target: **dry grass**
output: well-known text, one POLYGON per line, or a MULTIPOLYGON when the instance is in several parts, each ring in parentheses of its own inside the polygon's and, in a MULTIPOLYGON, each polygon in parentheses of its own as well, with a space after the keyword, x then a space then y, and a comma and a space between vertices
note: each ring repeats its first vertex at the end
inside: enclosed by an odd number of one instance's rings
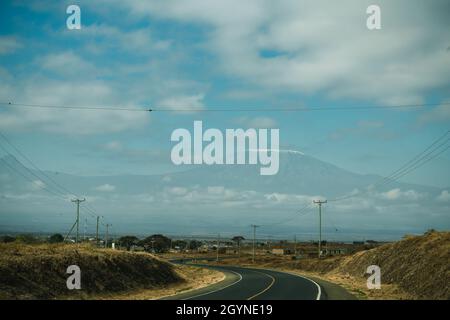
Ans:
POLYGON ((209 269, 195 267, 184 265, 179 265, 174 267, 178 275, 186 280, 181 283, 168 285, 161 288, 157 288, 149 290, 145 289, 141 290, 136 290, 132 292, 127 292, 119 294, 107 295, 100 295, 96 297, 96 299, 131 300, 140 300, 159 299, 175 295, 181 293, 202 288, 221 281, 225 279, 225 275, 221 272, 209 269))
POLYGON ((88 245, 29 245, 13 243, 0 244, 0 299, 65 299, 128 298, 132 299, 145 298, 152 298, 191 288, 202 286, 221 279, 222 273, 207 270, 178 267, 147 253, 132 253, 121 251, 98 249, 88 245), (66 286, 67 277, 66 270, 69 265, 78 265, 81 270, 81 290, 68 290, 66 286))

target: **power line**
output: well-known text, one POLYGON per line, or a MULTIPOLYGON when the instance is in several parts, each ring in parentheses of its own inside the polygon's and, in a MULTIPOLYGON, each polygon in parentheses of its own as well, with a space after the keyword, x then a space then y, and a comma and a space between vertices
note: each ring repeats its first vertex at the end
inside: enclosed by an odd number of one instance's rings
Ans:
POLYGON ((63 191, 67 193, 78 197, 78 196, 67 189, 57 182, 47 174, 35 165, 34 162, 23 153, 14 145, 10 142, 10 141, 4 134, 0 132, 0 137, 5 141, 20 155, 36 170, 45 177, 51 182, 59 189, 63 191))
POLYGON ((107 107, 84 106, 74 106, 56 105, 52 105, 30 104, 17 103, 9 102, 0 102, 0 105, 7 106, 15 107, 36 108, 58 109, 77 110, 88 110, 93 111, 97 110, 104 111, 118 111, 141 112, 151 112, 152 110, 147 108, 147 109, 130 108, 118 107, 120 108, 111 107, 105 106, 107 107))
MULTIPOLYGON (((42 175, 55 186, 57 191, 63 195, 67 193, 74 196, 78 198, 81 196, 69 190, 56 181, 44 171, 39 168, 33 161, 22 152, 21 152, 19 148, 14 145, 4 134, 0 132, 0 137, 5 141, 22 157, 37 171, 42 175)), ((96 215, 95 210, 86 204, 85 207, 87 209, 92 213, 96 215)), ((30 172, 39 179, 46 180, 34 174, 31 170, 30 172)), ((5 148, 1 147, 7 154, 11 155, 5 148)), ((21 163, 21 164, 25 169, 29 169, 28 168, 21 163)), ((92 214, 90 215, 95 217, 92 214)), ((17 159, 16 160, 20 163, 17 159)))
MULTIPOLYGON (((56 193, 50 189, 49 189, 44 185, 37 183, 37 181, 32 179, 16 168, 11 165, 6 161, 4 159, 0 159, 8 168, 11 172, 15 173, 21 176, 26 180, 36 185, 37 187, 42 189, 53 195, 66 202, 68 200, 63 197, 60 194, 56 193)), ((0 147, 2 147, 1 144, 0 147)))
POLYGON ((423 104, 394 105, 352 106, 345 106, 341 107, 337 106, 336 107, 330 106, 301 107, 283 108, 282 107, 276 108, 272 107, 252 108, 234 108, 220 107, 205 109, 180 107, 162 108, 156 107, 151 109, 151 111, 160 112, 299 112, 322 111, 350 111, 369 110, 373 109, 377 110, 384 109, 391 109, 414 108, 429 107, 441 105, 450 106, 450 102, 443 102, 445 103, 423 104))
MULTIPOLYGON (((0 136, 12 149, 29 163, 38 173, 43 176, 40 176, 31 170, 27 167, 13 155, 0 143, 0 148, 7 154, 13 157, 27 172, 39 180, 50 181, 54 188, 50 188, 50 186, 37 184, 35 181, 26 176, 16 168, 7 163, 4 159, 1 159, 7 166, 10 170, 15 172, 19 174, 26 179, 35 184, 42 189, 65 201, 69 200, 66 197, 67 193, 76 197, 77 198, 81 197, 73 192, 69 190, 56 181, 46 173, 38 167, 38 166, 7 138, 4 134, 0 132, 0 136)), ((98 215, 94 209, 89 205, 85 205, 86 213, 92 217, 92 218, 96 218, 98 215)))
MULTIPOLYGON (((419 168, 448 150, 450 146, 446 146, 450 138, 447 138, 444 142, 440 142, 450 133, 449 129, 445 134, 441 136, 421 152, 413 158, 387 176, 380 179, 374 183, 371 184, 365 187, 367 188, 371 185, 375 187, 381 187, 393 182, 397 181, 402 177, 419 168)), ((332 199, 327 200, 331 202, 344 200, 363 195, 370 191, 367 190, 363 192, 358 192, 348 195, 339 197, 332 199)))
POLYGON ((286 219, 273 223, 261 225, 259 226, 266 227, 270 227, 282 224, 296 220, 299 216, 304 216, 311 212, 311 210, 305 210, 313 208, 311 204, 308 204, 303 207, 295 211, 295 215, 287 219, 286 219))
POLYGON ((387 105, 372 105, 350 106, 324 106, 302 107, 293 107, 289 108, 279 107, 239 107, 239 108, 224 106, 212 106, 208 108, 194 108, 183 106, 168 107, 160 106, 156 106, 152 108, 145 107, 139 108, 111 107, 109 106, 100 107, 92 106, 76 106, 54 105, 30 104, 7 102, 0 102, 0 105, 7 107, 41 108, 56 109, 98 111, 116 111, 139 112, 299 112, 322 111, 349 111, 370 110, 399 109, 417 108, 439 106, 450 106, 450 102, 433 103, 423 104, 409 104, 387 105))
POLYGON ((391 177, 390 177, 383 183, 381 183, 377 186, 382 186, 391 182, 397 181, 397 180, 425 164, 438 156, 444 152, 450 147, 445 148, 440 150, 441 147, 445 147, 445 146, 450 139, 450 138, 449 138, 429 152, 424 155, 410 165, 406 167, 391 177), (436 153, 434 152, 438 150, 440 151, 436 153))
POLYGON ((450 131, 448 131, 436 140, 429 146, 424 150, 413 158, 398 169, 393 172, 387 177, 386 177, 382 180, 388 180, 396 174, 398 173, 415 161, 440 141, 448 135, 450 131))

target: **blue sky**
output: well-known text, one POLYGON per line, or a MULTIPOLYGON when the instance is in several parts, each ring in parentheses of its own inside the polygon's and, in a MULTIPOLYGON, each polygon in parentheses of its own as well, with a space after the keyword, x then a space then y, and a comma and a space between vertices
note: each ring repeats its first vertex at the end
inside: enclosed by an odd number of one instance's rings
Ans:
MULTIPOLYGON (((365 2, 360 2, 344 10, 330 5, 316 4, 293 5, 287 0, 274 9, 274 16, 267 16, 267 1, 249 2, 238 16, 226 16, 231 4, 204 5, 203 12, 195 12, 198 2, 151 2, 147 5, 130 2, 75 1, 81 8, 82 30, 67 30, 65 24, 68 2, 34 1, 27 2, 3 1, 1 13, 1 75, 4 83, 1 93, 2 100, 23 103, 112 106, 176 105, 209 109, 219 106, 234 108, 337 106, 419 103, 437 103, 448 99, 449 56, 447 35, 435 32, 444 19, 430 19, 442 3, 431 5, 423 12, 399 11, 405 3, 382 5, 382 30, 370 31, 365 28, 365 2), (351 26, 356 41, 361 41, 361 52, 345 56, 347 41, 344 34, 351 26), (322 78, 311 80, 312 75, 306 66, 295 74, 290 65, 300 64, 304 61, 316 64, 322 78), (382 74, 385 68, 405 70, 405 84, 382 74), (350 78, 362 76, 359 71, 374 80, 361 84, 367 92, 358 93, 350 78), (423 64, 432 59, 442 59, 443 65, 418 68, 415 75, 412 63, 423 64), (343 27, 328 35, 320 35, 318 28, 326 28, 325 21, 343 27), (406 62, 403 53, 412 48, 419 52, 416 61, 406 62), (297 15, 291 12, 283 25, 281 16, 289 7, 299 11, 297 15), (380 54, 364 55, 364 49, 370 43, 380 54), (437 69, 439 80, 420 79, 437 69), (391 82, 371 92, 370 87, 384 81, 391 82), (250 67, 247 63, 253 54, 255 62, 250 67), (290 55, 290 60, 270 61, 290 55), (391 40, 400 42, 393 51, 391 40), (319 47, 334 38, 336 43, 319 47), (297 22, 299 35, 291 29, 297 22), (417 23, 410 23, 408 17, 416 17, 417 23), (296 43, 296 38, 305 39, 305 44, 296 43), (324 52, 330 49, 340 53, 324 52), (285 75, 286 79, 274 78, 285 75)), ((192 127, 192 119, 203 119, 207 126, 224 128, 268 123, 281 129, 281 144, 294 146, 311 155, 357 172, 385 174, 419 151, 448 128, 449 111, 431 110, 344 111, 300 113, 267 112, 263 113, 179 114, 175 113, 146 115, 106 115, 84 112, 77 121, 77 111, 66 115, 61 111, 51 119, 23 119, 21 112, 16 115, 21 119, 4 119, 0 124, 3 130, 44 168, 81 174, 134 172, 149 173, 156 169, 149 168, 145 151, 151 148, 170 148, 168 136, 175 127, 192 127), (99 146, 116 143, 143 154, 142 163, 131 166, 127 161, 115 161, 110 157, 106 166, 100 162, 99 146), (81 124, 66 126, 66 122, 81 124)), ((406 179, 410 181, 447 187, 448 155, 406 179)), ((15 114, 9 109, 1 109, 4 115, 15 114)), ((38 110, 38 114, 55 112, 51 110, 38 110)))
MULTIPOLYGON (((378 1, 382 11, 382 30, 370 31, 365 26, 367 1, 346 1, 345 5, 313 1, 173 1, 33 1, 1 1, 0 9, 0 101, 31 104, 141 108, 148 106, 170 109, 175 107, 211 109, 218 108, 278 108, 326 106, 364 106, 449 102, 450 64, 448 2, 378 1), (67 30, 65 10, 70 3, 81 7, 81 30, 67 30)), ((156 113, 37 109, 5 107, 0 108, 0 130, 43 169, 80 175, 149 174, 176 170, 170 163, 170 133, 177 128, 192 128, 193 120, 203 120, 205 127, 227 128, 271 127, 280 129, 281 144, 354 172, 386 175, 413 157, 450 128, 450 107, 438 105, 430 108, 346 111, 290 112, 168 112, 156 113)), ((403 181, 440 187, 449 187, 449 152, 404 178, 403 181)))

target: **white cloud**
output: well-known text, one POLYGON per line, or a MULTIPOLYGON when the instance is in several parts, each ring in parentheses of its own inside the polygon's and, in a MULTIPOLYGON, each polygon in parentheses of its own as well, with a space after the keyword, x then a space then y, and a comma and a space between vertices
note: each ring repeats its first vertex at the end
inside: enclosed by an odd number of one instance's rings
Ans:
POLYGON ((167 191, 169 194, 177 196, 181 196, 185 195, 188 191, 186 188, 182 187, 171 187, 173 188, 168 188, 167 191))
POLYGON ((108 151, 121 151, 123 148, 122 144, 118 141, 110 141, 102 146, 102 148, 108 151))
POLYGON ((288 149, 267 149, 260 148, 256 149, 249 149, 249 152, 270 152, 287 153, 302 155, 306 155, 304 153, 298 150, 288 149))
POLYGON ((248 128, 274 128, 277 126, 277 122, 273 118, 262 116, 264 117, 250 117, 242 116, 244 117, 237 118, 235 121, 237 124, 242 125, 248 128))
POLYGON ((225 192, 225 188, 222 186, 209 186, 207 189, 208 194, 219 195, 223 194, 225 192))
POLYGON ((99 70, 93 65, 72 52, 68 50, 67 52, 53 53, 43 56, 37 59, 37 63, 41 68, 45 70, 54 72, 60 75, 63 75, 71 77, 80 76, 86 77, 86 74, 93 73, 99 75, 99 70))
MULTIPOLYGON (((23 131, 37 129, 48 132, 78 135, 118 132, 142 127, 147 124, 149 119, 147 114, 142 112, 132 112, 70 109, 63 110, 40 108, 25 108, 13 107, 7 109, 0 119, 0 128, 23 131)), ((5 83, 3 88, 0 92, 0 100, 27 104, 87 107, 117 106, 120 101, 124 101, 121 107, 133 108, 138 109, 134 105, 126 101, 124 96, 120 96, 118 90, 108 83, 100 80, 70 80, 62 82, 36 76, 22 82, 18 81, 13 85, 9 83, 5 83)))
POLYGON ((385 127, 384 121, 368 120, 359 120, 354 126, 343 128, 338 129, 334 131, 330 134, 330 138, 334 140, 338 140, 342 139, 346 137, 359 137, 363 136, 368 137, 375 139, 379 139, 386 140, 391 139, 395 137, 395 133, 389 129, 385 127))
POLYGON ((108 184, 104 184, 96 187, 95 188, 96 191, 107 192, 112 192, 116 190, 116 187, 113 185, 108 184))
POLYGON ((443 190, 439 196, 437 198, 438 201, 445 202, 449 202, 450 200, 450 194, 448 190, 443 190))
POLYGON ((43 190, 46 186, 46 185, 43 181, 39 180, 35 180, 30 183, 30 189, 34 191, 36 191, 43 190))
POLYGON ((376 121, 360 120, 362 121, 358 121, 357 126, 360 128, 372 129, 375 128, 380 128, 384 127, 384 122, 380 121, 376 121))
POLYGON ((440 122, 449 122, 450 120, 450 105, 443 105, 443 104, 431 109, 433 110, 426 111, 419 116, 418 120, 419 124, 437 123, 440 122))
POLYGON ((11 36, 0 36, 0 55, 10 54, 23 47, 22 43, 16 38, 11 36))
POLYGON ((425 195, 413 190, 401 191, 401 189, 397 188, 388 191, 380 194, 381 198, 383 198, 389 200, 397 200, 402 198, 408 200, 412 200, 412 201, 421 199, 425 195))
POLYGON ((360 98, 385 103, 399 104, 422 102, 425 91, 448 84, 450 72, 450 56, 447 35, 441 31, 446 29, 448 17, 442 13, 441 2, 431 3, 427 10, 415 9, 410 1, 382 1, 378 3, 382 9, 382 30, 370 31, 365 27, 367 1, 350 0, 333 3, 322 1, 237 1, 188 1, 179 0, 159 2, 115 2, 120 6, 130 10, 135 17, 155 17, 207 25, 209 31, 208 44, 211 51, 217 54, 221 69, 226 73, 266 88, 283 91, 310 93, 325 91, 332 97, 360 98), (264 52, 275 53, 265 57, 264 52))
POLYGON ((193 111, 200 110, 204 109, 203 101, 204 97, 204 94, 197 94, 195 95, 184 95, 165 98, 159 101, 157 104, 158 107, 161 107, 176 111, 181 108, 184 111, 193 111))
MULTIPOLYGON (((169 49, 171 45, 171 40, 152 40, 152 30, 148 27, 131 30, 128 30, 105 24, 93 24, 84 26, 77 33, 78 36, 88 41, 87 46, 89 52, 96 54, 104 53, 109 50, 117 50, 131 52, 137 55, 144 55, 154 51, 163 51, 169 49)), ((69 30, 64 30, 64 34, 70 32, 69 30)))

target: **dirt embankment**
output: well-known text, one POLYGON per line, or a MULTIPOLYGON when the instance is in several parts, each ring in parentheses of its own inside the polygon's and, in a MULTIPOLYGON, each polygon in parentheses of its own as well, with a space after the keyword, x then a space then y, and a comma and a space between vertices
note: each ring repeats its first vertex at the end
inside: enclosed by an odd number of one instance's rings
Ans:
POLYGON ((365 272, 369 265, 378 265, 381 269, 381 275, 382 283, 396 285, 414 298, 425 299, 450 299, 450 232, 431 232, 421 236, 411 236, 397 242, 388 244, 369 250, 360 252, 348 257, 327 261, 319 267, 300 263, 298 267, 311 271, 318 268, 323 273, 334 273, 348 275, 358 278, 366 278, 365 272))
POLYGON ((219 281, 223 278, 223 274, 209 270, 201 270, 191 267, 175 266, 152 255, 144 253, 134 253, 94 248, 88 245, 29 245, 10 243, 0 245, 0 299, 75 299, 106 298, 121 299, 125 298, 138 299, 146 299, 155 298, 202 286, 219 281), (67 278, 71 275, 66 273, 69 265, 77 265, 81 271, 81 290, 68 290, 66 284, 67 278))

